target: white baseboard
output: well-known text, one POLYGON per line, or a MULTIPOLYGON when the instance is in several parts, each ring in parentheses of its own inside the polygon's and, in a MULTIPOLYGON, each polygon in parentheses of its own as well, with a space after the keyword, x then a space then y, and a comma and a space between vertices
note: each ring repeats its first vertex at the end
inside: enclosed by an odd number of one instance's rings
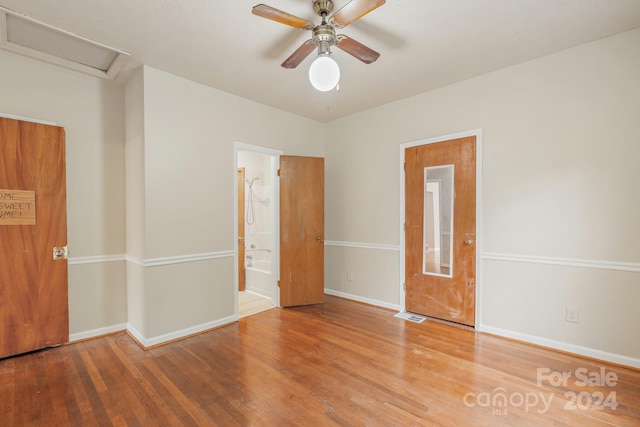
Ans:
POLYGON ((147 347, 148 346, 143 343, 147 340, 146 339, 140 332, 131 325, 127 323, 126 329, 128 333, 134 337, 137 342, 145 347, 147 347))
POLYGON ((640 369, 640 359, 582 346, 572 344, 553 340, 545 338, 494 327, 485 325, 481 325, 477 330, 483 332, 545 347, 608 362, 640 369))
POLYGON ((326 288, 325 287, 324 293, 330 295, 352 300, 376 306, 390 309, 398 311, 400 308, 399 304, 394 304, 383 301, 372 299, 367 298, 357 295, 342 292, 326 288))
POLYGON ((127 331, 144 347, 146 348, 174 340, 182 338, 222 326, 238 321, 236 316, 230 316, 205 323, 173 332, 150 338, 147 338, 133 327, 129 323, 126 327, 127 331))
POLYGON ((72 342, 92 338, 117 332, 123 331, 127 329, 127 323, 122 323, 124 324, 119 324, 101 328, 70 334, 69 341, 72 342))

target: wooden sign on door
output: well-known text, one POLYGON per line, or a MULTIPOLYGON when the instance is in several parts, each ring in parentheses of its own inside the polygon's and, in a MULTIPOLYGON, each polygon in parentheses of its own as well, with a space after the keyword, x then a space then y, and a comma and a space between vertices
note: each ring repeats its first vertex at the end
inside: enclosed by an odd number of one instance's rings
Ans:
POLYGON ((23 190, 18 190, 0 189, 0 225, 36 225, 36 220, 35 191, 23 190))

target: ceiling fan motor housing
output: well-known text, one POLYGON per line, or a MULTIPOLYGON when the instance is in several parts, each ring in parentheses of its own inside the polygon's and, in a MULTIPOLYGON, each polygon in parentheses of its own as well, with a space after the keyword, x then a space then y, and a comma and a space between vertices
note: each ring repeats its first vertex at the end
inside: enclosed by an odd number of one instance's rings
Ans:
POLYGON ((323 24, 316 26, 313 30, 313 36, 312 41, 314 45, 318 47, 320 53, 328 53, 330 47, 336 44, 336 37, 334 28, 332 26, 323 24))

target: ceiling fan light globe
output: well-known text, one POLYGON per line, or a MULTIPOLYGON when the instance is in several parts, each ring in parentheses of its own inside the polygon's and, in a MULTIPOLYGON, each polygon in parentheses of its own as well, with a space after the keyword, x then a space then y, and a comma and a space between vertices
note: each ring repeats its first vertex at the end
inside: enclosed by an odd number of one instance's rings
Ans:
POLYGON ((309 80, 314 88, 320 91, 329 91, 336 87, 340 78, 340 70, 338 65, 334 59, 327 55, 319 55, 312 63, 309 69, 309 80))

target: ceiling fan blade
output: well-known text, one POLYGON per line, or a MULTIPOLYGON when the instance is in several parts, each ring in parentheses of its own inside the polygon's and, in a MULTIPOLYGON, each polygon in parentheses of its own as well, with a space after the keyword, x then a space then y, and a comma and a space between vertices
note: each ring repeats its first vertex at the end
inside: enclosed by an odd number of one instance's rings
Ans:
POLYGON ((365 63, 369 64, 377 60, 380 55, 379 53, 375 51, 347 36, 343 35, 338 35, 337 38, 338 42, 337 47, 365 63))
POLYGON ((386 0, 352 0, 330 17, 329 22, 333 25, 339 28, 345 27, 368 13, 384 4, 386 0))
POLYGON ((270 19, 283 24, 302 29, 313 29, 314 25, 310 22, 304 19, 279 10, 264 4, 258 4, 252 8, 252 13, 255 15, 270 19))
POLYGON ((295 68, 315 49, 315 47, 311 39, 306 41, 291 55, 281 64, 282 67, 290 69, 295 68))

